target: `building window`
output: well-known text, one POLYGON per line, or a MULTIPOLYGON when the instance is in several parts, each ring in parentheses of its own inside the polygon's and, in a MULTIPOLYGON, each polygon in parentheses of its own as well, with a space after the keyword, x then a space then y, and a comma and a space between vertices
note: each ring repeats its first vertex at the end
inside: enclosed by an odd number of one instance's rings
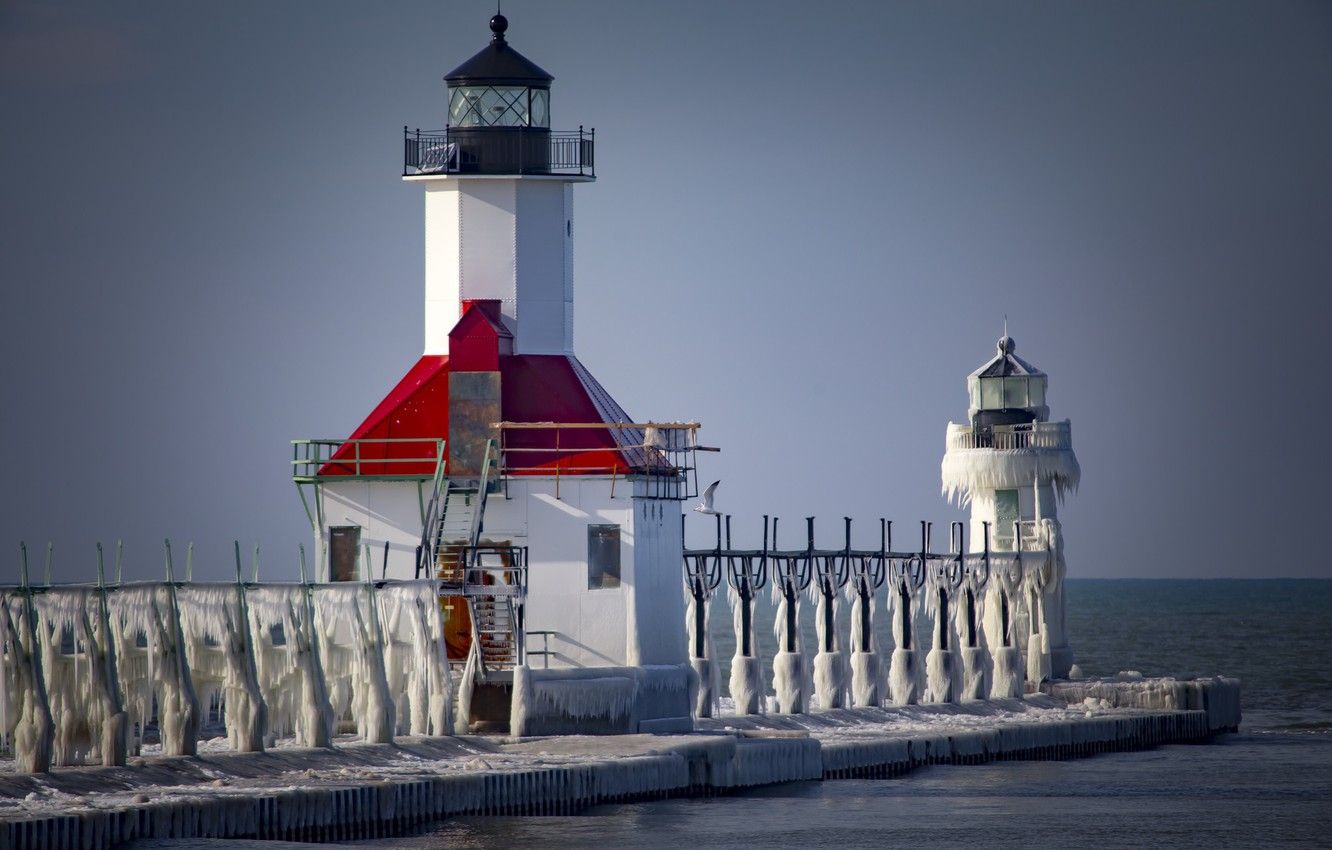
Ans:
POLYGON ((620 526, 615 524, 593 524, 588 526, 588 589, 616 588, 620 586, 621 567, 620 526))

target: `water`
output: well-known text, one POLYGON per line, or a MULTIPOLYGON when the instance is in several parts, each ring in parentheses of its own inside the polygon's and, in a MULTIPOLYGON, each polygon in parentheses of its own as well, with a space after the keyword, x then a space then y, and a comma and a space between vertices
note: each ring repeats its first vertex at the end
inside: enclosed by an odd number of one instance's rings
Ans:
MULTIPOLYGON (((503 846, 688 848, 695 847, 821 847, 900 846, 989 848, 1147 846, 1162 848, 1251 847, 1274 842, 1332 848, 1332 674, 1324 657, 1332 635, 1332 581, 1306 580, 1071 580, 1068 585, 1068 625, 1077 660, 1087 674, 1110 674, 1131 668, 1147 675, 1189 672, 1220 673, 1244 680, 1242 731, 1210 746, 1176 746, 1067 762, 1006 763, 967 767, 932 766, 893 780, 853 780, 793 784, 727 797, 599 807, 584 815, 564 818, 457 818, 419 836, 380 842, 381 847, 429 849, 503 846)), ((729 615, 715 623, 726 634, 729 615)))

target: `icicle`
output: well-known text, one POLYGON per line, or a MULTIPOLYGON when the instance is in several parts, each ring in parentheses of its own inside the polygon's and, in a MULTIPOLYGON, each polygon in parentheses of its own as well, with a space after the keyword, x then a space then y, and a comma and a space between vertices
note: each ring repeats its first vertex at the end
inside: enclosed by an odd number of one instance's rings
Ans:
POLYGON ((190 674, 171 564, 170 543, 166 544, 167 582, 153 598, 153 645, 158 666, 158 719, 163 755, 196 755, 201 712, 190 674))
POLYGON ((234 551, 236 575, 234 617, 228 609, 225 623, 228 666, 226 705, 226 717, 229 737, 232 747, 239 752, 258 752, 264 749, 268 728, 268 713, 259 683, 246 591, 242 575, 239 542, 234 541, 234 551))
POLYGON ((302 677, 300 707, 296 717, 297 722, 296 731, 299 742, 306 747, 332 747, 334 718, 319 650, 319 641, 311 587, 306 581, 304 545, 300 546, 301 610, 299 617, 289 601, 288 621, 292 626, 292 635, 288 640, 294 639, 298 658, 297 665, 302 677))
POLYGON ((890 595, 893 601, 893 633, 897 641, 890 663, 889 688, 891 699, 896 705, 910 705, 919 701, 919 653, 915 646, 915 631, 912 598, 914 594, 908 585, 908 580, 905 576, 900 579, 890 595))
POLYGON ((753 649, 757 649, 753 612, 753 601, 744 599, 728 583, 728 596, 732 606, 733 621, 736 637, 736 649, 733 657, 728 685, 730 694, 735 704, 735 713, 739 715, 762 713, 762 695, 760 677, 760 664, 756 654, 748 656, 743 654, 743 646, 747 642, 753 649), (746 619, 750 628, 747 638, 744 633, 746 619))
POLYGON ((90 672, 99 696, 101 712, 101 729, 100 752, 103 766, 124 766, 127 758, 128 716, 123 704, 119 681, 114 635, 109 612, 105 582, 102 544, 97 543, 97 615, 95 632, 85 621, 85 638, 90 661, 90 672))
POLYGON ((513 668, 513 684, 511 700, 510 725, 510 735, 517 737, 522 737, 528 734, 529 724, 533 718, 534 702, 530 666, 521 663, 513 668))
POLYGON ((830 596, 819 589, 820 580, 816 579, 810 586, 810 592, 815 602, 815 619, 816 633, 819 650, 814 657, 814 700, 821 709, 841 708, 846 702, 847 659, 836 633, 835 623, 840 601, 835 594, 830 596))
POLYGON ((877 603, 875 594, 869 592, 867 599, 863 599, 853 583, 847 586, 851 601, 850 659, 852 704, 857 707, 872 707, 880 705, 882 701, 880 661, 877 642, 872 626, 877 603))
POLYGON ((951 611, 955 606, 950 604, 949 588, 943 576, 931 575, 926 585, 926 593, 930 603, 928 609, 933 622, 931 647, 926 658, 926 669, 927 687, 924 702, 933 703, 955 702, 953 636, 951 611))
POLYGON ((13 660, 17 715, 11 738, 17 770, 22 773, 45 773, 51 769, 54 738, 54 725, 47 697, 38 641, 35 612, 28 580, 26 548, 21 545, 21 588, 18 601, 21 607, 21 615, 16 617, 11 600, 5 599, 0 613, 4 618, 4 632, 13 660))
POLYGON ((691 636, 689 643, 691 650, 690 664, 693 674, 691 686, 692 692, 691 702, 695 718, 709 718, 716 715, 718 696, 717 671, 714 664, 715 652, 712 635, 706 624, 710 623, 711 607, 711 596, 707 593, 701 601, 696 601, 686 582, 686 633, 691 636), (702 648, 703 654, 700 658, 694 648, 697 615, 702 617, 704 637, 702 648))
POLYGON ((352 603, 356 621, 357 650, 359 651, 362 682, 361 693, 364 698, 364 712, 358 712, 358 724, 363 739, 371 743, 392 743, 394 730, 394 703, 388 688, 384 667, 383 642, 373 585, 368 579, 364 586, 364 592, 368 603, 366 607, 367 616, 363 616, 361 607, 356 600, 352 603))
POLYGON ((809 709, 809 690, 805 685, 811 678, 807 669, 803 636, 799 627, 800 595, 798 590, 799 578, 793 564, 787 562, 786 569, 776 568, 770 590, 776 606, 776 617, 774 623, 774 633, 777 640, 778 650, 772 661, 773 681, 777 714, 801 714, 809 709))
POLYGON ((1014 626, 1011 602, 1013 592, 1019 589, 1021 577, 1021 564, 1019 559, 1008 556, 1009 564, 997 566, 991 578, 984 610, 984 630, 993 664, 990 699, 1021 697, 1023 692, 1023 671, 1021 655, 1014 639, 1014 626))
POLYGON ((465 735, 470 733, 471 703, 475 687, 479 661, 479 647, 478 642, 474 640, 471 645, 459 684, 457 697, 458 701, 454 722, 455 734, 465 735))

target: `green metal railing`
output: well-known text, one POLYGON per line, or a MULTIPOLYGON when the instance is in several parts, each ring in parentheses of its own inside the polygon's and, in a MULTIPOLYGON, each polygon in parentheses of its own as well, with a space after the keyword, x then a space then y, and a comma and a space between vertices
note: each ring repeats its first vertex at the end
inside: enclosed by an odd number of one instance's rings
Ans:
POLYGON ((434 438, 366 438, 343 440, 321 439, 293 440, 292 472, 295 483, 313 483, 322 475, 330 477, 353 477, 386 480, 412 480, 431 479, 443 455, 444 440, 434 438), (404 448, 417 445, 421 449, 403 457, 388 457, 390 447, 404 448), (345 448, 350 450, 337 457, 345 448))

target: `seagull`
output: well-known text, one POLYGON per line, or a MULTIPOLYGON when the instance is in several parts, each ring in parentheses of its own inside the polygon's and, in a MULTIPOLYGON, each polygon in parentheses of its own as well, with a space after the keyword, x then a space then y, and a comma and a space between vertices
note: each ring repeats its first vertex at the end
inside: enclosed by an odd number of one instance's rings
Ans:
POLYGON ((693 508, 694 511, 709 515, 718 515, 721 513, 713 508, 714 493, 721 482, 718 479, 708 486, 704 491, 701 502, 693 508))

